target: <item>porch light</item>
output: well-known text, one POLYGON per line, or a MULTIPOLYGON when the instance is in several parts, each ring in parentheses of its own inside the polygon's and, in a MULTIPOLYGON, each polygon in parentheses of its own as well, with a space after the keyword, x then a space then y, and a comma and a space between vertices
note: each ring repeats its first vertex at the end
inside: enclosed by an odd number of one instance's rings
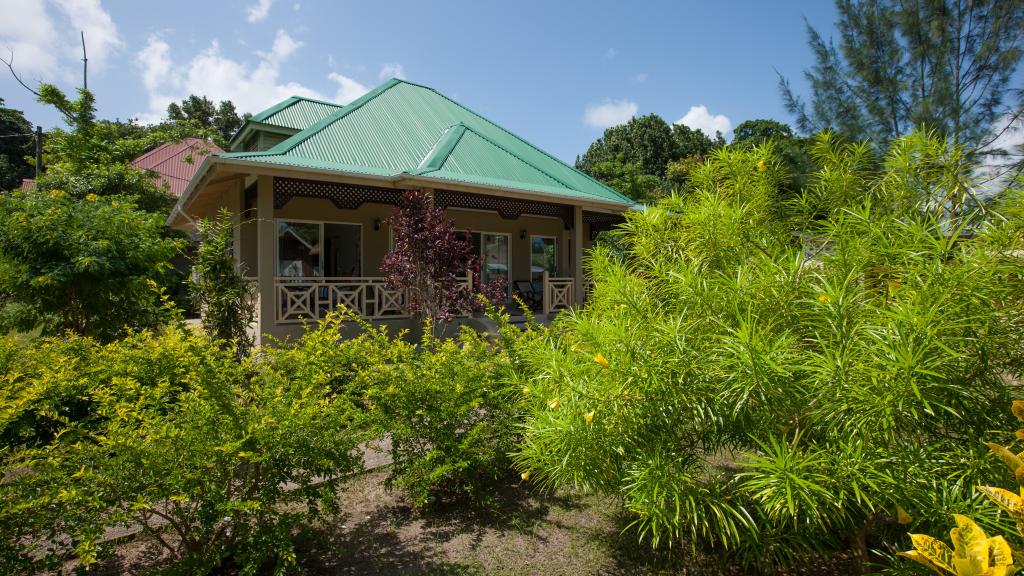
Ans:
POLYGON ((373 227, 374 231, 379 231, 381 227, 381 219, 376 217, 373 223, 373 227))

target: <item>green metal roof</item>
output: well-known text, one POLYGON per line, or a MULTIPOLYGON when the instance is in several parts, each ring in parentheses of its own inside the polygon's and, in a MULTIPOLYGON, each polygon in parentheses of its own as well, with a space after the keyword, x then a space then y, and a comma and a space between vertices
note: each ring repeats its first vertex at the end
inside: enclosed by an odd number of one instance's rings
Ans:
POLYGON ((226 153, 219 156, 270 164, 382 176, 413 175, 464 183, 512 189, 576 199, 588 199, 632 205, 633 201, 472 111, 430 88, 392 78, 345 107, 294 97, 253 117, 253 122, 291 122, 301 131, 267 151, 226 153), (298 128, 301 122, 311 120, 334 105, 334 110, 305 127, 298 128))
POLYGON ((343 107, 342 105, 298 96, 292 96, 286 100, 271 107, 253 116, 252 121, 299 130, 304 130, 308 128, 343 107))

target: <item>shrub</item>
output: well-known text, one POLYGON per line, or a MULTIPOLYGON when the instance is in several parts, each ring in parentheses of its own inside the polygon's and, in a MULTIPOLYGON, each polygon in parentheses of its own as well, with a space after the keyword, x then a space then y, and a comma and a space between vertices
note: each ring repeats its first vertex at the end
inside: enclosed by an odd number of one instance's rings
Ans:
POLYGON ((433 337, 428 325, 419 348, 395 340, 389 363, 375 366, 367 374, 370 415, 377 433, 390 439, 390 452, 393 462, 387 483, 405 491, 417 507, 436 501, 455 498, 475 504, 488 504, 496 481, 507 478, 513 472, 509 455, 516 445, 522 395, 511 376, 515 366, 513 359, 518 342, 509 323, 494 315, 502 324, 502 338, 498 344, 464 326, 457 338, 442 340, 433 337))
POLYGON ((850 548, 866 563, 869 541, 882 550, 896 543, 897 508, 905 509, 918 523, 973 506, 969 487, 992 468, 972 441, 1005 422, 990 406, 1010 399, 1009 377, 1020 374, 1020 233, 1015 224, 969 211, 970 169, 961 151, 925 134, 894 142, 887 156, 876 159, 868 149, 821 137, 814 148, 821 167, 804 196, 792 203, 779 202, 778 189, 786 180, 769 145, 744 150, 722 149, 690 177, 691 194, 630 215, 618 231, 620 255, 599 246, 589 260, 595 286, 587 309, 562 316, 549 335, 524 352, 534 374, 528 380, 530 410, 517 464, 543 485, 572 486, 620 494, 641 538, 660 544, 683 542, 727 550, 742 566, 776 566, 836 547, 850 548))
MULTIPOLYGON (((0 485, 0 526, 4 572, 54 567, 71 552, 85 568, 111 550, 100 542, 106 529, 117 526, 139 526, 170 553, 175 571, 201 573, 232 564, 249 573, 267 567, 282 571, 296 561, 290 540, 292 528, 334 507, 335 478, 359 468, 360 461, 354 449, 360 437, 351 427, 354 411, 350 396, 315 382, 299 380, 265 362, 242 362, 202 336, 173 329, 161 334, 137 333, 122 341, 102 346, 82 337, 41 341, 31 350, 56 363, 31 364, 26 371, 18 362, 8 362, 4 378, 21 386, 15 410, 4 414, 8 443, 3 454, 5 482, 0 485), (8 423, 46 421, 54 429, 28 440, 8 423), (84 403, 72 412, 63 407, 65 397, 84 403)), ((29 355, 6 346, 4 356, 29 355)))
POLYGON ((210 336, 233 348, 238 359, 245 357, 255 343, 249 329, 255 318, 255 288, 244 279, 241 272, 237 269, 233 255, 233 229, 229 212, 224 208, 215 221, 203 220, 199 224, 200 243, 193 260, 192 273, 188 284, 191 299, 200 312, 203 327, 210 336))
POLYGON ((157 284, 171 270, 170 259, 181 247, 180 241, 164 237, 162 217, 138 210, 128 199, 91 196, 79 201, 60 191, 14 191, 0 196, 0 293, 7 296, 0 314, 0 330, 32 330, 40 327, 45 334, 57 334, 69 330, 105 341, 121 336, 126 328, 142 328, 156 326, 172 318, 171 306, 157 284))

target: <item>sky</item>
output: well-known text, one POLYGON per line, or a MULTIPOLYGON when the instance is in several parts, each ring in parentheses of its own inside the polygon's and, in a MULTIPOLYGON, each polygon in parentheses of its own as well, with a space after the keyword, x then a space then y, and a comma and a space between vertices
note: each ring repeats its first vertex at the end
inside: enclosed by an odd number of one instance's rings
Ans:
MULTIPOLYGON (((729 138, 732 128, 747 119, 768 118, 791 122, 778 94, 778 73, 788 78, 800 94, 809 92, 801 72, 813 63, 806 41, 805 19, 827 37, 834 33, 835 6, 827 0, 630 2, 606 0, 584 2, 455 0, 440 2, 272 0, 179 0, 164 2, 129 0, 0 0, 0 53, 6 60, 13 52, 15 69, 31 86, 45 80, 69 91, 82 86, 80 30, 85 32, 88 56, 88 85, 96 94, 99 117, 155 122, 164 116, 167 104, 194 94, 233 101, 241 112, 257 112, 289 96, 299 94, 347 103, 392 76, 431 86, 571 164, 609 126, 649 113, 729 138)), ((45 128, 60 125, 60 116, 40 104, 0 68, 0 98, 45 128)))

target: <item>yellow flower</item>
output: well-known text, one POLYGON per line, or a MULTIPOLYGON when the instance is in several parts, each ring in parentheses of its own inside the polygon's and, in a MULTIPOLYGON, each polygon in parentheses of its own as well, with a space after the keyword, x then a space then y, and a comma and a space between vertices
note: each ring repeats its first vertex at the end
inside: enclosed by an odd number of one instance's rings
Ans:
POLYGON ((522 389, 523 396, 524 395, 529 395, 530 393, 530 388, 525 386, 522 389))
POLYGON ((40 284, 44 284, 48 281, 47 280, 46 276, 39 276, 35 279, 36 283, 40 284))
POLYGON ((897 505, 897 520, 900 524, 905 525, 912 523, 913 519, 906 510, 902 508, 902 506, 897 505))
POLYGON ((832 301, 831 297, 826 294, 823 294, 819 295, 818 300, 821 303, 828 303, 832 301))
POLYGON ((1014 400, 1012 404, 1011 410, 1014 416, 1020 421, 1024 421, 1024 400, 1014 400))
POLYGON ((114 207, 116 207, 120 204, 116 201, 112 201, 114 202, 111 202, 111 206, 114 207))
POLYGON ((50 192, 50 197, 55 199, 64 196, 64 191, 55 189, 50 192))
POLYGON ((91 202, 97 200, 97 195, 93 193, 89 193, 85 198, 86 200, 91 202))
POLYGON ((768 169, 764 160, 762 160, 758 162, 757 166, 757 170, 760 172, 764 172, 768 169))
POLYGON ((554 410, 558 408, 560 404, 560 401, 558 397, 553 397, 555 398, 550 399, 547 404, 550 409, 554 410))
POLYGON ((521 479, 524 481, 528 481, 530 476, 530 472, 528 471, 524 471, 526 472, 521 473, 521 479))
POLYGON ((1020 440, 1024 440, 1024 429, 1017 429, 1019 430, 1015 431, 1015 435, 1016 439, 1020 440))
POLYGON ((609 362, 605 356, 604 357, 602 353, 598 353, 594 356, 594 360, 603 367, 608 368, 609 366, 609 362))
POLYGON ((592 424, 593 419, 594 417, 595 411, 590 411, 584 415, 584 419, 587 424, 592 424))

